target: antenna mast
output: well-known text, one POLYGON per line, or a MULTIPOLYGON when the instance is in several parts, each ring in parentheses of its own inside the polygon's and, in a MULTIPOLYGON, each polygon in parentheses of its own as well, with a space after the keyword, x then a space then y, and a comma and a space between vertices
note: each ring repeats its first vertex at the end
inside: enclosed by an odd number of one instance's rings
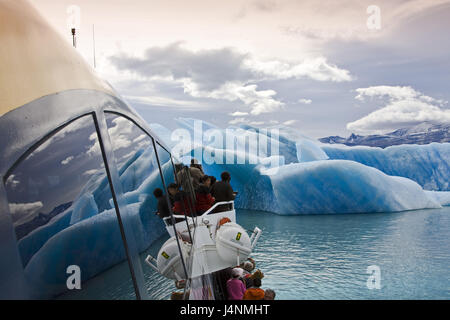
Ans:
POLYGON ((94 70, 96 67, 96 59, 95 44, 95 27, 93 23, 92 27, 93 37, 93 54, 94 70))
POLYGON ((73 47, 76 48, 76 29, 74 28, 71 29, 73 40, 73 47))

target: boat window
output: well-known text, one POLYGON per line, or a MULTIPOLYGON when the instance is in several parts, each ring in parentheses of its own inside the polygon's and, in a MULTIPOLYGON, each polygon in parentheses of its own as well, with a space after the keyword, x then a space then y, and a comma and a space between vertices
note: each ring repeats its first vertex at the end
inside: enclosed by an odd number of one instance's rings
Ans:
POLYGON ((26 279, 32 291, 32 298, 95 299, 135 298, 134 289, 127 262, 122 238, 100 147, 93 116, 88 114, 63 127, 34 148, 22 161, 15 166, 7 178, 5 185, 10 210, 26 279), (127 295, 122 293, 131 292, 127 295))
POLYGON ((159 157, 161 168, 164 178, 166 185, 168 185, 171 183, 176 183, 175 174, 175 170, 173 162, 170 153, 158 143, 156 143, 157 152, 159 157))
MULTIPOLYGON (((156 256, 160 247, 169 237, 162 219, 156 213, 158 209, 158 201, 153 193, 158 187, 165 195, 166 191, 162 181, 152 138, 132 121, 119 115, 106 112, 105 115, 110 138, 118 171, 124 199, 127 207, 128 214, 135 219, 133 223, 135 240, 138 248, 147 291, 150 299, 169 299, 173 285, 146 264, 145 259, 148 254, 156 256)), ((159 154, 162 170, 167 177, 166 184, 174 182, 174 175, 169 152, 159 154), (170 169, 172 173, 170 178, 170 169)))

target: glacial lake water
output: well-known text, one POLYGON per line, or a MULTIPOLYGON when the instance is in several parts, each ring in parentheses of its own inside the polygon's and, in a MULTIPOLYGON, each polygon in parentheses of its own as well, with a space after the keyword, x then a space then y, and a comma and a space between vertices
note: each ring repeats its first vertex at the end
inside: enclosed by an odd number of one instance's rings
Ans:
MULTIPOLYGON (((265 275, 262 287, 275 289, 278 299, 450 299, 450 206, 441 209, 421 210, 387 213, 283 216, 270 213, 245 210, 237 210, 237 222, 250 231, 255 225, 264 230, 252 255, 256 262, 256 267, 262 270, 265 275), (380 289, 369 289, 367 283, 370 275, 367 270, 369 266, 376 266, 379 270, 380 289)), ((64 295, 60 298, 70 298, 85 299, 101 297, 107 299, 134 299, 134 293, 131 281, 121 284, 119 275, 129 271, 127 263, 122 263, 83 284, 83 290, 64 295)), ((143 268, 150 299, 168 299, 174 288, 173 282, 164 278, 143 264, 143 268)), ((162 237, 147 251, 156 254, 161 246, 168 237, 162 237)), ((147 257, 145 253, 140 256, 142 261, 147 257)))

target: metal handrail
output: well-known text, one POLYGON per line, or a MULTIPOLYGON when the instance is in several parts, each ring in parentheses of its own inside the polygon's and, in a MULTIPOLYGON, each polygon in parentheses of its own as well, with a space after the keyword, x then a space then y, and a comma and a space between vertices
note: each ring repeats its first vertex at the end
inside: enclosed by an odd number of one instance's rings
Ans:
MULTIPOLYGON (((233 205, 232 210, 234 209, 234 200, 230 200, 232 201, 226 201, 215 203, 213 206, 200 216, 201 217, 205 216, 209 214, 216 208, 220 205, 231 204, 233 205)), ((194 219, 188 216, 182 215, 173 215, 174 218, 179 218, 183 219, 187 218, 189 221, 189 219, 193 221, 194 219)), ((167 225, 166 221, 169 219, 171 219, 171 217, 164 217, 163 220, 166 224, 167 225)))
MULTIPOLYGON (((175 215, 174 213, 173 217, 176 218, 180 218, 184 219, 187 218, 192 220, 193 218, 189 216, 181 215, 175 215)), ((164 217, 163 220, 168 220, 172 217, 164 217)))
POLYGON ((213 211, 214 209, 220 205, 228 204, 232 204, 233 205, 231 209, 232 211, 234 208, 234 200, 230 200, 232 201, 224 201, 216 203, 209 209, 204 213, 201 215, 202 217, 207 215, 213 211))

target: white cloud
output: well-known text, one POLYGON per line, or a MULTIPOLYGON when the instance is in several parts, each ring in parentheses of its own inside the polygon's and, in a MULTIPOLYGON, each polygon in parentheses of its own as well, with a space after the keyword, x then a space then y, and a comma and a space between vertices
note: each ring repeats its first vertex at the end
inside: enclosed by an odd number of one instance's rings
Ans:
POLYGON ((304 104, 310 104, 313 102, 311 101, 313 100, 309 99, 302 98, 298 100, 299 103, 304 104))
POLYGON ((99 142, 97 138, 97 133, 95 132, 91 134, 89 138, 90 141, 94 141, 94 143, 92 146, 91 145, 87 151, 87 154, 92 157, 93 156, 95 156, 101 153, 99 142))
POLYGON ((92 170, 88 170, 83 173, 83 175, 89 176, 87 175, 93 175, 99 171, 98 169, 90 169, 92 170))
POLYGON ((366 97, 378 97, 387 98, 387 103, 385 100, 385 106, 373 112, 362 118, 347 124, 347 129, 353 132, 363 134, 380 133, 405 127, 416 125, 422 122, 441 123, 450 123, 450 109, 440 108, 447 102, 424 95, 410 87, 390 86, 373 86, 375 87, 360 88, 355 91, 359 94, 354 98, 363 102, 366 97))
POLYGON ((293 124, 297 122, 297 120, 289 120, 284 122, 283 123, 283 124, 288 126, 293 124))
POLYGON ((258 126, 262 125, 266 122, 262 121, 253 121, 248 123, 251 125, 256 126, 258 126))
POLYGON ((147 135, 143 134, 139 136, 133 140, 133 143, 136 143, 142 141, 147 138, 149 139, 149 137, 147 135))
POLYGON ((244 65, 253 72, 258 73, 270 79, 292 79, 309 78, 318 81, 327 81, 340 82, 351 81, 353 79, 348 70, 341 69, 335 65, 329 63, 325 57, 316 57, 297 62, 288 62, 276 60, 262 61, 254 59, 248 59, 244 61, 244 65))
POLYGON ((62 166, 63 165, 66 165, 74 159, 74 156, 70 156, 65 159, 61 161, 62 166))
POLYGON ((133 102, 155 106, 173 107, 187 109, 201 109, 199 108, 207 109, 207 106, 203 106, 197 102, 185 100, 175 99, 168 97, 156 96, 154 94, 147 96, 141 96, 123 95, 124 98, 133 102))
POLYGON ((236 124, 243 123, 247 122, 247 119, 240 117, 242 118, 236 118, 230 121, 229 120, 229 124, 233 124, 232 125, 236 124))
POLYGON ((13 174, 11 174, 6 181, 6 185, 11 188, 14 189, 20 184, 20 181, 15 179, 15 175, 13 174))
POLYGON ((249 115, 248 114, 248 112, 243 112, 237 111, 233 113, 230 113, 231 116, 240 117, 249 115))
MULTIPOLYGON (((248 107, 249 111, 240 111, 254 115, 275 112, 283 108, 284 103, 276 98, 277 92, 271 89, 259 90, 258 83, 267 80, 308 79, 319 81, 344 82, 353 80, 348 70, 342 69, 328 62, 326 58, 320 56, 315 58, 304 59, 296 61, 289 61, 278 59, 272 59, 262 60, 248 53, 242 53, 232 48, 212 49, 194 51, 185 48, 178 42, 166 46, 149 48, 143 57, 132 57, 123 55, 111 57, 111 61, 118 70, 136 74, 139 81, 144 82, 157 79, 163 79, 182 86, 184 93, 196 98, 208 98, 232 101, 241 101, 248 107)), ((234 116, 244 116, 241 112, 234 116)))
POLYGON ((354 90, 359 94, 354 98, 361 101, 365 101, 365 97, 388 97, 392 101, 408 99, 418 99, 430 103, 434 102, 439 104, 443 104, 447 102, 441 100, 437 100, 431 97, 424 95, 416 90, 409 86, 374 86, 370 87, 364 88, 359 88, 354 90))
POLYGON ((38 211, 40 209, 43 207, 43 203, 40 201, 36 201, 38 202, 26 203, 10 203, 9 205, 9 209, 13 219, 14 224, 21 224, 29 220, 31 220, 38 211))
POLYGON ((280 110, 285 105, 284 103, 273 98, 276 93, 274 90, 267 90, 257 91, 257 84, 247 85, 243 85, 240 83, 230 82, 213 91, 199 91, 195 83, 190 83, 190 85, 185 88, 185 91, 195 97, 201 97, 219 99, 234 101, 240 100, 251 109, 249 114, 256 115, 264 113, 272 112, 280 110))
POLYGON ((132 150, 134 151, 131 151, 128 153, 124 155, 120 158, 120 162, 124 162, 136 154, 136 151, 132 150))
MULTIPOLYGON (((116 151, 120 149, 129 147, 134 142, 128 137, 132 136, 133 127, 128 119, 121 117, 116 117, 112 122, 113 126, 109 127, 108 130, 114 150, 116 151)), ((99 154, 100 150, 98 140, 95 134, 95 138, 91 135, 90 140, 95 140, 95 144, 89 149, 88 154, 99 154)))

